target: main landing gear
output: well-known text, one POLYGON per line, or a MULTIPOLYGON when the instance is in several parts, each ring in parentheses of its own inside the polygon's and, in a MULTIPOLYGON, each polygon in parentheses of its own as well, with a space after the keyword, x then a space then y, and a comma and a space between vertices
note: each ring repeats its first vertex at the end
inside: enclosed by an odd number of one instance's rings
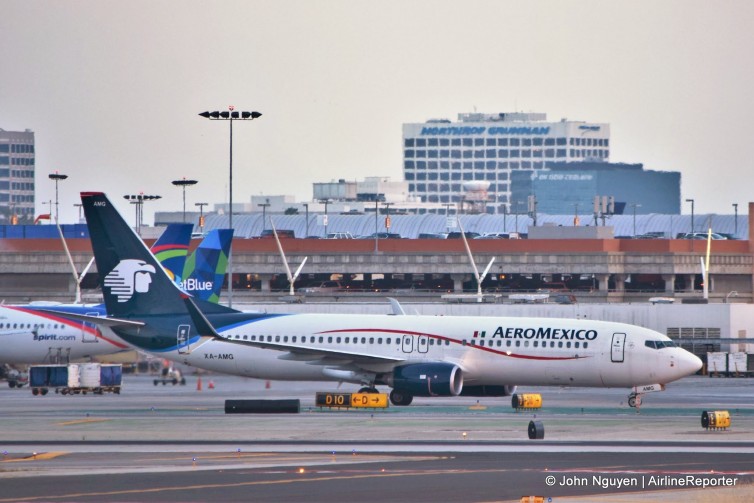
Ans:
MULTIPOLYGON (((389 393, 389 398, 391 403, 396 406, 407 406, 411 404, 413 399, 413 395, 408 392, 394 389, 389 393)), ((364 386, 358 390, 359 393, 379 393, 379 391, 376 387, 372 386, 364 386)))
POLYGON ((637 386, 633 387, 631 392, 628 397, 628 405, 633 408, 637 408, 641 406, 642 402, 642 395, 648 393, 653 392, 664 391, 665 387, 663 384, 649 384, 651 385, 637 386))
POLYGON ((406 406, 410 405, 413 399, 413 395, 407 392, 395 389, 393 389, 390 393, 389 397, 392 404, 398 406, 406 406))

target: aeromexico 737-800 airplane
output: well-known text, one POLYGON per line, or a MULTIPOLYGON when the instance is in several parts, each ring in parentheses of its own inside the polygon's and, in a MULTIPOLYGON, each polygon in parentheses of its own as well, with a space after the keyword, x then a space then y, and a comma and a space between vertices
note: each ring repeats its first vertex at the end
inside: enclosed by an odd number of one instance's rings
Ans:
MULTIPOLYGON (((106 327, 71 318, 69 314, 81 314, 97 317, 106 315, 104 305, 98 305, 34 303, 27 305, 0 305, 0 364, 64 363, 74 359, 116 353, 130 348, 106 327), (53 308, 59 313, 53 314, 43 311, 53 308)), ((193 224, 171 224, 152 246, 152 250, 167 273, 186 290, 200 298, 216 302, 221 288, 233 231, 223 229, 213 231, 206 236, 187 261, 186 257, 193 224)))
POLYGON ((553 385, 636 388, 629 401, 636 403, 636 393, 663 388, 665 384, 696 372, 701 366, 700 359, 675 345, 667 336, 645 328, 620 323, 567 319, 518 317, 486 317, 244 313, 199 301, 179 290, 158 267, 155 259, 103 193, 82 193, 82 200, 98 269, 105 276, 103 291, 108 317, 106 322, 125 342, 163 358, 214 371, 266 379, 353 382, 373 391, 377 385, 391 386, 390 400, 397 405, 408 405, 415 396, 507 396, 519 385, 553 385))

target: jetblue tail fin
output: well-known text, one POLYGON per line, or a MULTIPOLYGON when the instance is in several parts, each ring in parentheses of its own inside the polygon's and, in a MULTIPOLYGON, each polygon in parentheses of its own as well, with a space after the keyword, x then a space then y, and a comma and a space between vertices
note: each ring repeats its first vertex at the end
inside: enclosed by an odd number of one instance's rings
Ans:
POLYGON ((98 271, 103 281, 102 289, 108 315, 120 318, 129 318, 165 314, 186 313, 186 307, 180 296, 180 291, 140 238, 123 219, 104 193, 92 192, 82 192, 81 197, 89 231, 98 271))
POLYGON ((184 290, 190 293, 196 298, 206 301, 217 303, 219 300, 227 266, 233 234, 233 229, 217 229, 210 232, 203 240, 186 262, 182 275, 183 279, 181 285, 184 290))
POLYGON ((179 284, 182 280, 187 254, 193 228, 193 224, 169 224, 160 237, 155 242, 150 249, 152 253, 163 266, 169 274, 173 275, 173 280, 179 284))

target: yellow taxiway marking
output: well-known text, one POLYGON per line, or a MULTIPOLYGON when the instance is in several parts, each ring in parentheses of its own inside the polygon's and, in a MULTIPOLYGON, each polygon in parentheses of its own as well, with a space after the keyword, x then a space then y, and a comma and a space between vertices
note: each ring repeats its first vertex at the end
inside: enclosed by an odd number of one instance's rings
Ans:
POLYGON ((30 462, 42 460, 47 460, 51 459, 68 454, 67 452, 47 452, 43 453, 39 453, 22 458, 6 459, 1 461, 5 463, 18 462, 30 462))
POLYGON ((71 425, 84 424, 102 422, 112 421, 112 419, 92 418, 88 418, 86 419, 82 419, 63 422, 57 423, 58 426, 67 426, 71 425))
POLYGON ((308 478, 296 478, 224 484, 206 484, 185 486, 170 486, 154 488, 136 489, 116 491, 62 494, 25 497, 9 499, 0 499, 0 502, 23 501, 35 501, 40 500, 49 501, 61 498, 67 499, 115 496, 120 495, 150 494, 174 491, 184 491, 238 487, 285 484, 307 483, 340 480, 354 480, 368 478, 383 478, 427 476, 433 476, 447 474, 463 475, 479 473, 488 473, 505 472, 505 469, 490 469, 486 470, 417 470, 349 475, 331 475, 308 478))

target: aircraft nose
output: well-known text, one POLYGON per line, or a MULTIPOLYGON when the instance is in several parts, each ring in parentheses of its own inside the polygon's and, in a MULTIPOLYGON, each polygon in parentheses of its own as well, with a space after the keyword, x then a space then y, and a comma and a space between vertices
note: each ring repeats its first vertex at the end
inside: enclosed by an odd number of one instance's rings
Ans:
POLYGON ((678 369, 682 376, 687 376, 695 373, 701 369, 703 364, 701 359, 695 355, 689 352, 684 350, 683 354, 680 356, 678 364, 678 369))

